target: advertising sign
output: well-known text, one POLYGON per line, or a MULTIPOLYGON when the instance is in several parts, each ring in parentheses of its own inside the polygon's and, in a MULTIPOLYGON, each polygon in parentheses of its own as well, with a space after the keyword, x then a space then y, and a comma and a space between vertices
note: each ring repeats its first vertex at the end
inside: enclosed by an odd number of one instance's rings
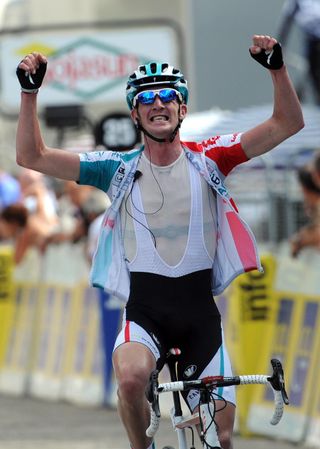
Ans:
POLYGON ((177 64, 178 51, 177 40, 174 30, 168 26, 160 26, 119 29, 106 31, 94 29, 68 30, 32 31, 27 33, 11 34, 3 34, 1 41, 1 96, 2 108, 17 109, 20 101, 20 90, 15 74, 16 68, 20 60, 27 54, 34 51, 43 53, 49 60, 46 75, 39 99, 39 105, 54 105, 108 102, 121 102, 125 107, 125 83, 128 76, 141 64, 151 61, 167 61, 173 64, 177 64))
POLYGON ((12 279, 13 271, 13 253, 11 248, 2 247, 0 250, 0 369, 5 355, 6 345, 9 337, 14 309, 14 303, 13 298, 14 292, 13 277, 12 279))
MULTIPOLYGON (((262 274, 256 270, 245 273, 235 279, 232 284, 230 290, 228 316, 225 325, 225 329, 227 345, 235 373, 240 374, 254 373, 259 372, 259 367, 260 361, 266 358, 265 338, 266 332, 273 326, 274 318, 276 314, 276 304, 274 300, 273 288, 276 270, 276 261, 272 254, 266 254, 262 256, 261 261, 264 271, 262 274)), ((252 386, 237 390, 237 399, 238 409, 237 414, 239 432, 243 435, 248 434, 247 417, 250 403, 257 387, 256 384, 252 386)))

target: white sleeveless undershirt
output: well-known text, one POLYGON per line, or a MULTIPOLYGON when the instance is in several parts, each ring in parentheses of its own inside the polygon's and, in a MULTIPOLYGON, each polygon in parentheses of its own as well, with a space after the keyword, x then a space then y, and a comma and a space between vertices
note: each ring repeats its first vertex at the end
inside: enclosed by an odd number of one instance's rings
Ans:
POLYGON ((176 161, 168 166, 157 166, 153 164, 143 155, 138 168, 142 172, 142 176, 135 182, 131 193, 127 199, 126 212, 122 211, 122 217, 128 220, 129 214, 129 225, 124 230, 125 244, 128 266, 130 271, 146 272, 172 277, 182 276, 192 272, 211 268, 216 247, 215 210, 215 202, 211 191, 206 183, 182 152, 176 161))

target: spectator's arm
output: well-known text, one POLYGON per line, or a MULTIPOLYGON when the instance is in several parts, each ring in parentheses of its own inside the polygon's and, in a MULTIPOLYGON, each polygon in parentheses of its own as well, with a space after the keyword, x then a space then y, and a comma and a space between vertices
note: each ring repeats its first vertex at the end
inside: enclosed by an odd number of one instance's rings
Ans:
POLYGON ((291 253, 293 257, 297 256, 303 248, 308 247, 312 247, 319 250, 320 248, 320 225, 307 225, 300 229, 300 231, 292 238, 290 242, 291 248, 291 253))

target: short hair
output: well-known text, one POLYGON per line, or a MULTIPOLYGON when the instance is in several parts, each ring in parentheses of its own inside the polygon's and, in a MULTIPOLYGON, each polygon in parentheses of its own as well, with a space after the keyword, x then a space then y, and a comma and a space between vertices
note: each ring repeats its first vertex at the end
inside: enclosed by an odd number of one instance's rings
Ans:
POLYGON ((315 193, 320 194, 320 189, 314 182, 312 178, 311 172, 309 168, 305 166, 298 168, 298 179, 300 184, 305 188, 311 192, 315 193))
POLYGON ((1 211, 0 218, 11 224, 16 224, 23 228, 26 226, 28 217, 28 209, 22 204, 15 203, 17 204, 13 204, 6 207, 1 211))
POLYGON ((314 160, 314 166, 317 172, 320 174, 320 150, 318 150, 315 155, 314 160))

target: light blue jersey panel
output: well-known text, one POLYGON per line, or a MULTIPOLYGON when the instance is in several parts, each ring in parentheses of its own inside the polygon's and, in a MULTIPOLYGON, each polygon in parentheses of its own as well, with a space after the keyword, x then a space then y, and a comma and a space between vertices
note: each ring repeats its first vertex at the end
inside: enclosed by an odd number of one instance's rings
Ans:
POLYGON ((102 152, 95 152, 91 153, 82 154, 80 158, 80 175, 78 183, 82 185, 89 185, 94 186, 106 192, 108 189, 113 176, 116 171, 121 163, 120 159, 116 160, 103 158, 99 158, 102 152))

